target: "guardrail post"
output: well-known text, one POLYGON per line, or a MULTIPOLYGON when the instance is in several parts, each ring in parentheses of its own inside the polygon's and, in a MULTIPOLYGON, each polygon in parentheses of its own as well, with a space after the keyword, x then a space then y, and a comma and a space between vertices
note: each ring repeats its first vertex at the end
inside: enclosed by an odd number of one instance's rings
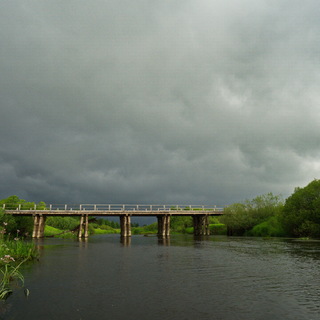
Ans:
POLYGON ((65 210, 67 210, 67 204, 65 204, 65 210))
POLYGON ((51 212, 52 208, 52 204, 50 204, 49 209, 51 212))

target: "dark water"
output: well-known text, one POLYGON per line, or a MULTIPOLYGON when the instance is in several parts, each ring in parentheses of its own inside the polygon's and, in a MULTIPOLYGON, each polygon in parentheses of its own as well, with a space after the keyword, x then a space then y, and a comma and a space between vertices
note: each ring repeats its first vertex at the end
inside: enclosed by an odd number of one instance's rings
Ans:
POLYGON ((71 319, 154 319, 219 319, 223 320, 252 319, 292 319, 303 320, 320 319, 320 242, 312 242, 275 239, 269 240, 246 238, 211 237, 206 240, 196 240, 191 236, 172 236, 169 242, 163 242, 154 237, 133 236, 130 244, 122 244, 118 235, 91 237, 86 243, 69 240, 50 239, 40 242, 42 253, 40 262, 24 267, 25 283, 31 293, 27 300, 20 288, 2 306, 2 319, 71 319))

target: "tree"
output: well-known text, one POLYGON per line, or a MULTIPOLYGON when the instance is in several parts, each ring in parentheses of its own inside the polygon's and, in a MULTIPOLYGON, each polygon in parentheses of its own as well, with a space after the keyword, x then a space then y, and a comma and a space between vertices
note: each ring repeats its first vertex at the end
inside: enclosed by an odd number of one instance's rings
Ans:
MULTIPOLYGON (((0 225, 6 224, 6 229, 8 234, 14 235, 18 234, 23 235, 31 234, 33 229, 33 221, 32 217, 24 216, 16 216, 14 217, 10 215, 0 214, 0 225)), ((14 195, 0 201, 1 209, 5 204, 5 208, 13 210, 19 207, 23 210, 33 209, 35 206, 35 202, 27 202, 26 200, 20 199, 18 196, 14 195)), ((43 202, 39 202, 37 205, 37 209, 45 209, 47 205, 43 202)))
POLYGON ((267 194, 259 196, 251 200, 247 200, 243 203, 236 203, 229 206, 224 210, 224 215, 220 218, 221 222, 227 225, 229 235, 242 235, 247 233, 255 226, 269 219, 274 216, 279 215, 282 209, 283 205, 282 200, 280 196, 273 195, 272 193, 267 193, 267 194))
POLYGON ((281 217, 281 221, 287 233, 292 236, 313 237, 320 237, 320 180, 315 179, 306 186, 307 187, 301 188, 297 187, 291 196, 287 198, 283 210, 281 217))

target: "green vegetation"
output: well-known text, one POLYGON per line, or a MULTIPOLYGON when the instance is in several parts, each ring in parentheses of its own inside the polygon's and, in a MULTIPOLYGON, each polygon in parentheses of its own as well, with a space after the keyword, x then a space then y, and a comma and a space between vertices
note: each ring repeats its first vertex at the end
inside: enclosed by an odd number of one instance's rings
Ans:
MULTIPOLYGON (((13 282, 15 282, 15 287, 20 281, 23 287, 24 284, 24 278, 20 271, 19 270, 20 266, 25 262, 25 260, 21 262, 17 265, 16 266, 12 265, 12 261, 14 261, 14 260, 11 256, 7 255, 2 259, 3 263, 5 263, 1 266, 0 270, 1 274, 0 287, 0 300, 6 300, 13 292, 13 282)), ((29 290, 25 288, 25 294, 29 296, 29 290)))
MULTIPOLYGON (((6 300, 13 292, 13 287, 20 283, 24 286, 24 279, 19 269, 22 264, 27 261, 38 257, 38 252, 34 243, 28 242, 25 239, 25 235, 17 228, 13 233, 13 227, 9 224, 12 223, 15 227, 17 224, 15 220, 10 219, 1 212, 0 215, 0 221, 2 221, 0 229, 0 300, 6 300), (9 229, 12 232, 8 232, 9 229)), ((29 292, 26 288, 24 293, 28 294, 29 292)))
POLYGON ((68 217, 54 216, 50 216, 52 217, 48 217, 46 221, 46 225, 53 227, 57 229, 64 230, 74 230, 78 228, 79 227, 80 219, 79 217, 68 217))
MULTIPOLYGON (((210 217, 209 224, 211 234, 220 235, 224 234, 242 236, 280 237, 285 236, 309 238, 307 237, 320 238, 320 180, 314 180, 303 188, 296 188, 291 196, 284 201, 280 196, 269 193, 258 196, 251 200, 247 200, 241 203, 235 203, 225 208, 223 217, 210 217)), ((49 217, 46 222, 45 236, 74 237, 79 226, 79 217, 55 217, 49 217)), ((32 218, 28 217, 15 217, 8 215, 0 214, 0 225, 5 224, 8 226, 6 230, 8 239, 16 237, 27 236, 31 234, 33 226, 32 218)), ((120 228, 119 223, 105 219, 96 219, 94 218, 90 220, 89 229, 89 234, 97 234, 120 233, 120 228)), ((172 234, 179 233, 193 234, 193 222, 192 217, 178 216, 171 216, 170 227, 172 234)), ((0 205, 6 204, 7 207, 27 209, 34 208, 35 203, 19 199, 16 195, 0 201, 0 205)), ((140 226, 134 222, 132 225, 132 234, 156 234, 158 230, 157 223, 146 226, 140 226)), ((36 206, 39 209, 44 209, 46 206, 44 202, 40 202, 36 206)), ((197 210, 193 208, 186 207, 182 210, 197 210)))
POLYGON ((154 223, 149 225, 138 227, 140 226, 135 225, 135 227, 132 227, 132 234, 136 235, 139 234, 145 234, 143 235, 152 234, 156 234, 158 231, 158 226, 157 222, 154 223))
POLYGON ((281 221, 284 227, 286 234, 296 237, 320 237, 320 180, 314 180, 303 188, 296 188, 291 196, 286 200, 281 217, 281 221))
MULTIPOLYGON (((18 229, 20 234, 20 235, 27 236, 31 234, 33 229, 33 221, 32 217, 15 217, 8 215, 0 214, 0 224, 7 223, 7 227, 6 230, 7 234, 11 235, 15 234, 18 229)), ((20 206, 22 210, 23 209, 28 210, 26 209, 34 208, 36 204, 33 202, 28 202, 16 196, 11 196, 5 199, 0 200, 0 208, 2 208, 4 204, 7 209, 14 209, 20 206)), ((37 203, 37 209, 45 208, 44 202, 37 203)))
POLYGON ((253 227, 248 233, 249 236, 264 237, 281 237, 286 236, 286 234, 280 221, 279 220, 279 215, 275 215, 277 216, 270 217, 268 220, 261 223, 253 227))
POLYGON ((273 195, 272 193, 268 193, 257 197, 252 200, 248 200, 243 203, 236 203, 231 205, 224 210, 224 214, 221 218, 221 222, 227 225, 229 235, 250 235, 250 231, 256 226, 267 221, 272 217, 276 217, 280 214, 283 207, 283 203, 282 199, 278 196, 273 195))

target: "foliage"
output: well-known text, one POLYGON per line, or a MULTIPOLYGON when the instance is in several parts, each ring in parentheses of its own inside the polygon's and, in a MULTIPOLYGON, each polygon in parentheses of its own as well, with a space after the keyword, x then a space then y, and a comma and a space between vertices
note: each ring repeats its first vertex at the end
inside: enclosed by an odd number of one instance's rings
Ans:
POLYGON ((320 180, 315 179, 303 188, 296 188, 291 196, 287 198, 283 210, 281 217, 281 221, 287 233, 292 236, 305 237, 320 237, 320 180))
POLYGON ((28 259, 30 260, 38 257, 38 252, 34 244, 35 243, 25 241, 21 239, 17 238, 14 239, 16 240, 0 240, 0 256, 4 256, 8 255, 12 256, 17 260, 28 259))
POLYGON ((153 223, 152 224, 139 227, 133 227, 132 230, 132 234, 136 235, 139 234, 156 234, 158 230, 158 226, 157 222, 153 223))
POLYGON ((227 233, 227 227, 226 225, 221 223, 216 223, 218 224, 209 224, 210 234, 215 235, 226 235, 227 233))
POLYGON ((274 216, 279 215, 283 207, 283 203, 280 196, 276 196, 270 193, 263 195, 259 196, 251 200, 247 200, 243 203, 236 203, 231 205, 224 210, 224 215, 220 218, 221 222, 227 225, 228 233, 234 235, 244 235, 255 226, 265 221, 274 216))
POLYGON ((71 239, 76 237, 77 235, 78 234, 74 232, 69 230, 64 230, 58 229, 48 225, 45 226, 44 236, 47 237, 55 237, 71 239))
MULTIPOLYGON (((6 300, 13 292, 12 287, 11 285, 13 281, 17 282, 21 282, 23 286, 24 284, 24 278, 20 271, 19 270, 20 266, 27 260, 24 260, 17 265, 16 266, 12 265, 12 262, 15 262, 14 258, 8 255, 7 255, 2 258, 2 260, 4 264, 0 269, 1 274, 0 285, 0 300, 6 300)), ((28 290, 24 292, 28 292, 28 290)))
POLYGON ((120 230, 119 229, 115 229, 111 228, 110 229, 100 228, 95 228, 94 230, 94 234, 115 234, 120 233, 120 230))
POLYGON ((46 209, 46 205, 44 202, 40 202, 37 204, 33 202, 28 202, 25 200, 19 198, 18 196, 14 195, 4 199, 0 200, 0 205, 2 208, 4 204, 5 206, 5 208, 9 210, 13 210, 19 208, 20 205, 21 210, 25 210, 34 209, 36 205, 36 209, 41 210, 46 209))
POLYGON ((193 227, 193 220, 191 216, 171 216, 170 223, 170 228, 172 232, 185 233, 186 233, 186 228, 193 227))
POLYGON ((7 230, 7 234, 14 234, 18 230, 20 231, 20 235, 26 236, 31 234, 33 229, 33 221, 32 217, 24 216, 17 216, 7 215, 3 214, 3 208, 4 204, 6 209, 13 209, 11 210, 17 209, 20 205, 21 210, 27 210, 37 208, 38 210, 42 209, 42 210, 46 208, 46 204, 43 202, 39 202, 37 205, 33 202, 27 202, 26 200, 20 199, 18 196, 14 195, 0 201, 0 224, 7 223, 8 225, 7 230))
POLYGON ((72 230, 76 229, 79 225, 79 217, 72 217, 50 216, 52 217, 48 217, 46 221, 46 225, 48 225, 58 229, 65 230, 72 230))
POLYGON ((96 220, 97 224, 101 227, 104 226, 108 226, 114 229, 118 229, 120 228, 120 224, 119 223, 114 221, 110 221, 107 219, 106 219, 101 218, 96 220))
MULTIPOLYGON (((15 282, 24 284, 24 280, 23 276, 19 270, 20 266, 25 262, 38 256, 38 252, 33 242, 26 242, 20 235, 20 231, 16 229, 16 235, 13 241, 10 237, 6 236, 6 231, 10 226, 4 221, 0 229, 0 277, 0 300, 4 300, 8 298, 12 293, 12 283, 15 282)), ((26 289, 25 292, 27 296, 30 292, 26 289)))
POLYGON ((263 222, 253 227, 248 233, 248 235, 252 236, 263 237, 282 237, 286 235, 285 231, 280 221, 278 216, 274 216, 263 222))

